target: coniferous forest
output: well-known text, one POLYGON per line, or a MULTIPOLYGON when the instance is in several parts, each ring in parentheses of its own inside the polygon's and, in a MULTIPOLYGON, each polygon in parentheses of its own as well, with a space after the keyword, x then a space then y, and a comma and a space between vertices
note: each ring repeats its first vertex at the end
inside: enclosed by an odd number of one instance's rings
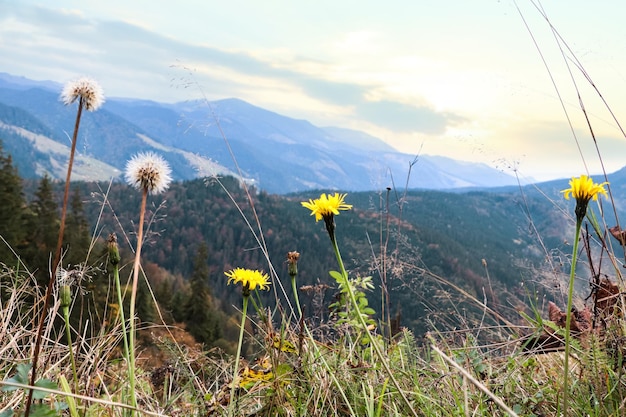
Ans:
MULTIPOLYGON (((395 333, 403 325, 420 335, 433 328, 452 328, 470 323, 481 314, 474 305, 463 306, 464 298, 454 286, 502 310, 502 314, 510 320, 519 320, 518 311, 550 287, 540 278, 546 275, 543 255, 528 225, 527 211, 550 213, 549 207, 539 199, 531 199, 524 208, 514 193, 412 191, 401 195, 385 190, 381 192, 347 194, 355 210, 344 217, 337 232, 348 268, 358 275, 372 277, 378 288, 383 275, 388 294, 370 294, 376 311, 394 318, 395 333)), ((327 272, 333 268, 334 255, 327 243, 323 222, 315 223, 300 204, 319 192, 282 196, 272 195, 254 189, 252 198, 258 222, 239 183, 233 178, 207 178, 172 184, 166 192, 151 199, 146 218, 148 230, 143 251, 145 274, 154 295, 170 323, 183 323, 196 340, 209 346, 229 347, 236 323, 228 320, 235 312, 240 295, 228 286, 224 272, 239 265, 272 272, 283 285, 274 285, 265 302, 274 303, 274 292, 291 302, 285 258, 289 251, 300 252, 298 284, 306 289, 302 301, 306 315, 322 323, 329 319, 328 305, 338 292, 327 272), (266 246, 272 266, 260 248, 266 246)), ((89 277, 84 283, 83 301, 99 314, 110 283, 106 263, 106 239, 111 232, 117 235, 127 275, 132 257, 139 196, 125 183, 76 183, 72 184, 71 208, 64 245, 63 267, 67 269, 90 264, 89 277)), ((15 263, 15 251, 33 271, 39 285, 46 285, 50 252, 56 243, 61 186, 45 177, 37 181, 21 179, 8 154, 2 154, 2 191, 4 198, 0 229, 7 242, 0 253, 5 264, 15 263)), ((144 322, 156 320, 150 292, 144 282, 140 289, 139 315, 144 322)), ((543 216, 539 227, 547 229, 563 219, 543 216)), ((559 234, 543 243, 558 251, 559 234)))

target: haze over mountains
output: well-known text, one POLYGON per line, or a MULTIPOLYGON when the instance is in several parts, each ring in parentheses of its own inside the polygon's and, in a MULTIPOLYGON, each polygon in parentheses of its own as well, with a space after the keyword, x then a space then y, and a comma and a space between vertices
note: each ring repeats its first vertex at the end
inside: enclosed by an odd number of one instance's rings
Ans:
MULTIPOLYGON (((154 151, 163 155, 171 165, 175 179, 181 180, 214 175, 239 175, 235 157, 243 179, 268 192, 280 194, 311 189, 336 189, 350 191, 375 190, 391 186, 404 187, 410 170, 409 188, 446 189, 465 187, 490 187, 516 184, 515 178, 484 164, 464 162, 438 156, 405 154, 398 152, 383 141, 362 132, 334 127, 317 127, 305 120, 297 120, 268 111, 237 99, 227 99, 210 102, 198 101, 167 104, 141 100, 108 98, 103 107, 95 113, 84 113, 81 123, 78 147, 79 154, 73 179, 102 180, 120 176, 128 159, 137 152, 154 151)), ((23 177, 41 176, 46 173, 55 178, 64 178, 70 142, 69 137, 74 124, 76 105, 66 107, 58 100, 62 85, 48 81, 42 82, 0 73, 0 138, 6 151, 12 155, 23 177)))

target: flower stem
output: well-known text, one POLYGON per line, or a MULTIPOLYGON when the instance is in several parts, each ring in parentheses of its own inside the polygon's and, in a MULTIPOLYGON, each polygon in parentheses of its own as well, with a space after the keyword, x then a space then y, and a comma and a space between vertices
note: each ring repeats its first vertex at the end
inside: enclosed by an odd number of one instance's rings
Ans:
POLYGON ((231 389, 228 412, 228 417, 233 417, 236 410, 233 408, 236 401, 235 398, 236 385, 238 381, 238 371, 241 352, 243 342, 243 338, 246 319, 248 303, 249 299, 249 295, 243 295, 242 317, 239 338, 234 368, 233 377, 231 385, 231 389))
POLYGON ((113 275, 117 294, 117 298, 119 307, 119 317, 121 321, 124 350, 124 355, 128 363, 130 363, 130 359, 127 329, 127 326, 125 318, 123 300, 121 292, 121 287, 119 275, 119 264, 114 264, 113 275))
POLYGON ((572 317, 572 311, 575 276, 577 260, 578 248, 581 227, 583 219, 578 216, 577 217, 574 241, 569 282, 566 316, 565 333, 565 349, 564 368, 563 391, 563 416, 567 417, 568 413, 568 401, 569 379, 569 358, 571 343, 571 332, 570 328, 572 317))
POLYGON ((74 393, 78 393, 78 380, 76 367, 75 360, 73 352, 72 339, 71 334, 69 312, 69 306, 64 306, 62 307, 65 324, 66 336, 68 344, 70 358, 74 382, 74 393))
MULTIPOLYGON (((137 247, 135 255, 133 277, 133 281, 131 294, 129 320, 130 318, 129 353, 129 364, 128 368, 129 380, 129 386, 132 405, 137 409, 137 400, 135 390, 136 381, 135 380, 135 349, 136 327, 135 311, 138 286, 141 252, 143 237, 143 228, 148 189, 144 187, 142 194, 142 198, 140 212, 140 217, 138 227, 137 247)), ((131 416, 136 412, 132 409, 131 416)))
POLYGON ((334 234, 331 234, 329 229, 329 234, 335 255, 339 265, 341 275, 342 275, 351 303, 357 314, 356 314, 364 331, 365 331, 376 353, 386 372, 407 406, 413 416, 417 417, 418 415, 414 409, 399 383, 392 372, 381 349, 376 340, 371 334, 360 310, 350 283, 348 279, 348 275, 343 262, 334 234))
MULTIPOLYGON (((38 360, 41 348, 41 343, 44 324, 47 316, 48 308, 56 276, 56 271, 61 258, 62 248, 66 219, 70 181, 74 158, 78 133, 84 102, 82 95, 79 101, 72 142, 66 178, 58 238, 54 261, 53 261, 51 273, 44 300, 44 303, 39 322, 35 344, 30 382, 31 386, 35 386, 37 370, 38 360)), ((27 398, 24 417, 29 417, 34 391, 30 388, 27 398)))
POLYGON ((296 276, 294 275, 292 276, 291 277, 291 283, 298 312, 299 316, 299 319, 302 319, 303 316, 299 300, 296 284, 296 276))

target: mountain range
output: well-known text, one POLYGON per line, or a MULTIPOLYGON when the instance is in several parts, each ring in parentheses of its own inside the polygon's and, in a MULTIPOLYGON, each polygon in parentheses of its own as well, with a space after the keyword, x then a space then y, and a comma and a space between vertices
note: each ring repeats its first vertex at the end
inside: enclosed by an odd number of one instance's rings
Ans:
MULTIPOLYGON (((73 179, 102 180, 120 176, 128 157, 139 151, 157 151, 171 164, 177 182, 153 201, 168 213, 159 218, 159 244, 145 247, 145 257, 174 274, 190 277, 193 253, 200 241, 209 244, 209 264, 214 277, 241 262, 253 268, 263 268, 267 258, 259 251, 249 249, 258 246, 234 201, 240 202, 249 219, 247 196, 239 186, 245 180, 268 192, 252 194, 266 238, 270 260, 283 259, 286 252, 296 249, 303 254, 299 278, 303 284, 329 283, 327 269, 334 261, 334 255, 324 243, 325 230, 304 211, 300 203, 312 197, 311 189, 337 189, 348 192, 353 212, 341 216, 342 251, 350 271, 377 276, 374 251, 383 247, 383 233, 390 235, 390 293, 394 314, 402 315, 402 323, 415 331, 425 331, 429 322, 452 321, 450 329, 459 324, 450 318, 466 317, 471 305, 462 303, 457 287, 492 306, 512 320, 535 293, 559 297, 568 276, 575 201, 562 199, 567 179, 520 186, 513 179, 490 167, 426 155, 416 156, 399 153, 380 140, 361 132, 332 127, 317 127, 306 121, 291 119, 235 99, 167 104, 131 99, 108 99, 101 110, 83 115, 78 145, 79 155, 73 174, 73 179), (415 161, 408 186, 415 189, 400 196, 379 191, 390 184, 390 172, 396 184, 403 188, 410 162, 415 161), (195 178, 213 175, 234 176, 223 179, 227 187, 195 178), (231 154, 235 156, 243 174, 239 175, 231 154)), ((60 85, 0 75, 0 138, 4 150, 11 154, 21 176, 35 178, 45 173, 57 178, 64 176, 76 106, 64 107, 59 100, 60 85)), ((86 218, 97 219, 101 231, 134 231, 138 195, 120 180, 112 185, 106 197, 115 211, 103 210, 99 192, 103 185, 88 181, 76 184, 88 198, 85 202, 86 218)), ((626 215, 626 168, 609 175, 611 199, 601 198, 602 210, 592 204, 609 228, 626 215)), ((224 279, 211 282, 213 293, 227 305, 233 304, 236 294, 228 290, 224 279)), ((581 276, 575 287, 586 296, 589 292, 588 273, 581 264, 581 276)), ((604 274, 613 274, 609 262, 601 262, 604 274)), ((623 259, 623 248, 615 246, 618 259, 623 259)), ((37 181, 25 181, 33 191, 37 181)))
MULTIPOLYGON (((261 108, 235 98, 212 101, 190 101, 170 104, 136 99, 107 98, 103 107, 94 113, 84 113, 81 122, 73 180, 106 180, 120 177, 127 160, 137 152, 155 151, 163 155, 172 167, 174 180, 184 180, 215 175, 232 175, 267 192, 281 194, 316 189, 337 189, 349 191, 374 190, 397 186, 441 190, 466 187, 492 187, 516 184, 515 178, 485 164, 465 162, 440 156, 403 154, 381 140, 363 132, 335 127, 318 127, 305 120, 297 120, 261 108)), ((54 178, 64 178, 77 105, 65 107, 58 98, 63 85, 50 81, 35 81, 0 72, 0 138, 6 151, 11 155, 23 177, 37 177, 46 174, 54 178)))

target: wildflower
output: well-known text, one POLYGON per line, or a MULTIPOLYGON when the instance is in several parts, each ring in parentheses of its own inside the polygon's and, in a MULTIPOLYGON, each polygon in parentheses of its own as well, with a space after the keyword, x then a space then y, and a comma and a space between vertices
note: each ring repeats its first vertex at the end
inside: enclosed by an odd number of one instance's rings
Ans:
MULTIPOLYGON (((32 363, 32 369, 30 377, 30 385, 34 385, 36 381, 38 361, 41 349, 41 343, 44 324, 48 313, 48 308, 51 296, 57 276, 57 271, 61 257, 61 252, 66 220, 70 182, 79 128, 83 107, 90 111, 95 111, 104 103, 104 95, 102 90, 98 83, 87 78, 83 78, 67 83, 64 87, 60 97, 61 101, 66 105, 72 104, 77 99, 79 99, 79 103, 72 139, 67 171, 59 232, 59 237, 52 266, 50 279, 47 287, 35 340, 35 345, 32 363)), ((31 405, 33 400, 34 390, 30 389, 28 393, 24 415, 29 416, 31 405)))
POLYGON ((340 210, 350 210, 353 206, 344 203, 344 199, 347 194, 341 194, 337 193, 327 196, 324 192, 318 199, 312 200, 310 198, 309 202, 301 202, 302 206, 311 210, 311 215, 315 215, 316 222, 322 219, 324 219, 327 231, 332 242, 335 242, 335 232, 334 215, 338 215, 340 210))
POLYGON ((229 277, 228 284, 232 282, 236 284, 240 282, 243 284, 244 296, 249 295, 250 291, 256 289, 257 287, 261 290, 268 290, 270 284, 268 275, 260 271, 241 268, 237 268, 224 273, 229 277))
MULTIPOLYGON (((569 287, 567 301, 567 312, 571 312, 573 307, 574 284, 575 280, 578 249, 581 228, 583 220, 586 214, 588 203, 592 200, 597 200, 599 194, 608 195, 604 187, 608 182, 598 184, 593 182, 593 180, 585 175, 581 175, 579 178, 573 177, 569 182, 570 188, 561 191, 564 195, 565 199, 569 199, 572 195, 576 200, 576 209, 575 207, 576 221, 575 234, 570 272, 569 287)), ((568 364, 571 345, 572 315, 568 313, 565 322, 565 352, 564 369, 569 370, 568 364)), ((569 382, 568 379, 569 372, 565 372, 563 383, 563 409, 567 411, 569 382)))
POLYGON ((300 253, 296 251, 291 251, 287 253, 288 274, 289 274, 296 304, 300 317, 302 317, 302 310, 300 305, 299 300, 298 294, 296 286, 296 279, 298 272, 298 262, 300 255, 300 253))
POLYGON ((111 232, 108 237, 107 241, 109 256, 109 261, 113 266, 117 266, 121 259, 120 257, 116 234, 111 232))
POLYGON ((74 384, 74 391, 78 392, 78 378, 76 365, 72 345, 72 339, 71 334, 69 312, 72 301, 72 293, 71 286, 79 283, 81 276, 81 271, 77 270, 72 270, 68 271, 58 266, 56 273, 56 282, 59 286, 59 295, 60 305, 65 323, 66 336, 70 355, 71 365, 74 384))
POLYGON ((250 291, 258 288, 262 290, 268 290, 270 285, 268 275, 258 270, 253 270, 241 268, 236 268, 224 273, 229 277, 228 284, 232 282, 236 284, 241 282, 243 287, 243 294, 242 317, 235 361, 233 380, 231 387, 228 415, 231 416, 237 414, 234 409, 236 391, 235 389, 238 378, 239 361, 242 345, 250 291))
POLYGON ((171 170, 168 164, 162 157, 151 152, 135 154, 126 164, 125 177, 128 184, 136 188, 142 192, 142 198, 140 208, 137 239, 133 269, 133 276, 130 301, 130 322, 128 342, 128 354, 129 364, 128 368, 130 384, 129 389, 129 395, 133 406, 137 407, 137 397, 135 393, 135 350, 136 324, 135 315, 138 287, 141 252, 143 240, 143 227, 145 217, 147 194, 157 194, 167 189, 171 180, 171 170))
POLYGON ((579 178, 573 177, 569 182, 570 188, 561 191, 564 195, 565 199, 569 199, 571 196, 576 199, 576 206, 575 210, 577 221, 582 222, 582 219, 585 217, 588 204, 591 200, 597 200, 599 194, 603 194, 606 198, 607 193, 604 187, 609 182, 605 182, 600 184, 592 182, 594 181, 585 175, 581 175, 579 178))
POLYGON ((59 298, 61 302, 60 306, 63 308, 66 308, 70 306, 72 300, 71 287, 75 282, 78 271, 67 271, 60 267, 57 270, 57 282, 59 286, 60 297, 59 298))
POLYGON ((311 215, 315 215, 316 222, 322 219, 327 219, 339 214, 339 210, 350 210, 353 206, 344 203, 344 199, 347 194, 341 194, 337 193, 327 196, 324 192, 318 199, 312 200, 310 198, 309 202, 301 202, 302 206, 311 210, 311 215))
POLYGON ((67 82, 62 91, 60 99, 66 105, 70 105, 79 98, 87 111, 96 111, 105 101, 103 90, 97 82, 91 79, 83 77, 73 81, 67 82))
POLYGON ((297 276, 297 265, 300 255, 300 253, 296 251, 290 251, 287 255, 288 271, 289 275, 293 277, 297 276))
POLYGON ((127 163, 125 173, 125 177, 128 184, 140 190, 145 190, 151 194, 158 194, 167 189, 171 180, 171 170, 167 162, 160 156, 152 152, 140 153, 132 157, 127 163))

